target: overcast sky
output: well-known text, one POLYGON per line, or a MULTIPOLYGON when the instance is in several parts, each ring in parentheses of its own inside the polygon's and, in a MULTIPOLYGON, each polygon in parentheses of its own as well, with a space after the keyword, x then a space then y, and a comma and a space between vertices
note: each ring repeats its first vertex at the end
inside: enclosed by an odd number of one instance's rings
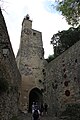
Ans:
POLYGON ((0 5, 6 10, 4 11, 3 12, 3 13, 6 23, 8 31, 10 38, 15 56, 16 56, 17 52, 19 48, 20 40, 21 30, 22 24, 21 26, 24 17, 28 14, 30 15, 30 19, 33 21, 32 26, 32 28, 43 33, 42 34, 43 45, 45 53, 44 57, 46 58, 50 55, 53 54, 53 48, 51 44, 50 45, 51 38, 53 35, 54 34, 58 32, 59 31, 68 29, 69 27, 65 20, 59 13, 54 10, 53 9, 51 6, 54 1, 55 0, 4 0, 4 3, 0 2, 0 5))

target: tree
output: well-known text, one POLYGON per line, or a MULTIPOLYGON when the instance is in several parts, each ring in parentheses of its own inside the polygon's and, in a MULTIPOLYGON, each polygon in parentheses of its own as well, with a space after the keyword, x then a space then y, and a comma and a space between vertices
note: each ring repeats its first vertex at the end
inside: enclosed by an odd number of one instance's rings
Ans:
POLYGON ((58 56, 59 55, 70 47, 78 41, 80 40, 80 26, 76 27, 78 28, 74 28, 72 27, 67 30, 64 30, 60 32, 60 31, 57 33, 53 35, 51 42, 52 45, 53 43, 54 53, 54 57, 58 56))
POLYGON ((59 0, 61 1, 57 0, 56 3, 57 1, 56 10, 60 12, 61 12, 61 13, 66 19, 66 20, 68 23, 69 24, 73 26, 75 26, 79 25, 80 21, 80 0, 61 0, 63 1, 59 0))
POLYGON ((54 55, 49 55, 47 59, 46 60, 48 63, 52 61, 54 59, 54 55))
POLYGON ((51 39, 51 44, 53 45, 54 53, 55 54, 51 55, 46 59, 48 63, 49 62, 52 61, 54 59, 69 48, 73 45, 78 41, 80 40, 80 26, 79 26, 76 28, 72 27, 67 30, 64 30, 60 32, 59 30, 58 33, 54 34, 52 38, 51 39))

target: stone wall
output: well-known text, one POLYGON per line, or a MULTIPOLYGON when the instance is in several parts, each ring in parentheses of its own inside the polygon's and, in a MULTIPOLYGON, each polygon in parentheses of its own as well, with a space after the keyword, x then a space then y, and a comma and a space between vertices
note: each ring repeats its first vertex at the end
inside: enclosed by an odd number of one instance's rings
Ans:
POLYGON ((46 90, 44 94, 45 101, 47 102, 49 106, 49 110, 51 114, 53 114, 58 115, 56 114, 60 112, 58 111, 62 111, 64 110, 66 105, 72 103, 76 103, 80 102, 80 41, 79 41, 76 43, 71 47, 55 59, 48 64, 47 63, 46 70, 46 76, 45 80, 46 78, 45 84, 46 90))
POLYGON ((18 105, 20 88, 21 80, 21 76, 17 67, 14 54, 12 48, 9 37, 7 29, 4 18, 2 14, 1 9, 0 10, 0 120, 8 120, 13 116, 18 114, 18 105))

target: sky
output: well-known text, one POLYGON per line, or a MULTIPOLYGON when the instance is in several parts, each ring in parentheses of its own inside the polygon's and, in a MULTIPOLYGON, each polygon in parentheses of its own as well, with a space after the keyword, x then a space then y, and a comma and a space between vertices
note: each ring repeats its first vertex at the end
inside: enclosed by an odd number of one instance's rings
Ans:
POLYGON ((47 58, 48 56, 53 54, 53 47, 50 43, 51 39, 53 35, 54 34, 55 34, 59 31, 66 30, 70 27, 66 22, 62 15, 61 14, 55 11, 52 6, 52 2, 53 4, 55 0, 4 0, 4 2, 0 2, 0 7, 1 5, 3 10, 2 10, 6 23, 11 42, 15 56, 16 56, 19 48, 21 32, 23 18, 28 14, 29 14, 30 18, 33 22, 32 23, 32 29, 42 32, 42 36, 44 52, 44 57, 47 58))

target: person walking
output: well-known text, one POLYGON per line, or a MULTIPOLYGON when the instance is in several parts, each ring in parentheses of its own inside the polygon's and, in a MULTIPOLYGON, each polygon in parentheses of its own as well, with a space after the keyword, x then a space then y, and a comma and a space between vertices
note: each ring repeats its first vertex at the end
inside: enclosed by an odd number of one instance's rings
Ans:
POLYGON ((38 104, 36 103, 34 106, 34 110, 32 112, 32 120, 40 120, 40 112, 38 104))
POLYGON ((43 115, 44 109, 43 103, 42 102, 40 109, 41 115, 43 115))
POLYGON ((47 116, 47 111, 48 107, 47 103, 44 104, 44 109, 47 116))
POLYGON ((35 102, 33 102, 32 107, 32 114, 34 112, 35 108, 35 102))

